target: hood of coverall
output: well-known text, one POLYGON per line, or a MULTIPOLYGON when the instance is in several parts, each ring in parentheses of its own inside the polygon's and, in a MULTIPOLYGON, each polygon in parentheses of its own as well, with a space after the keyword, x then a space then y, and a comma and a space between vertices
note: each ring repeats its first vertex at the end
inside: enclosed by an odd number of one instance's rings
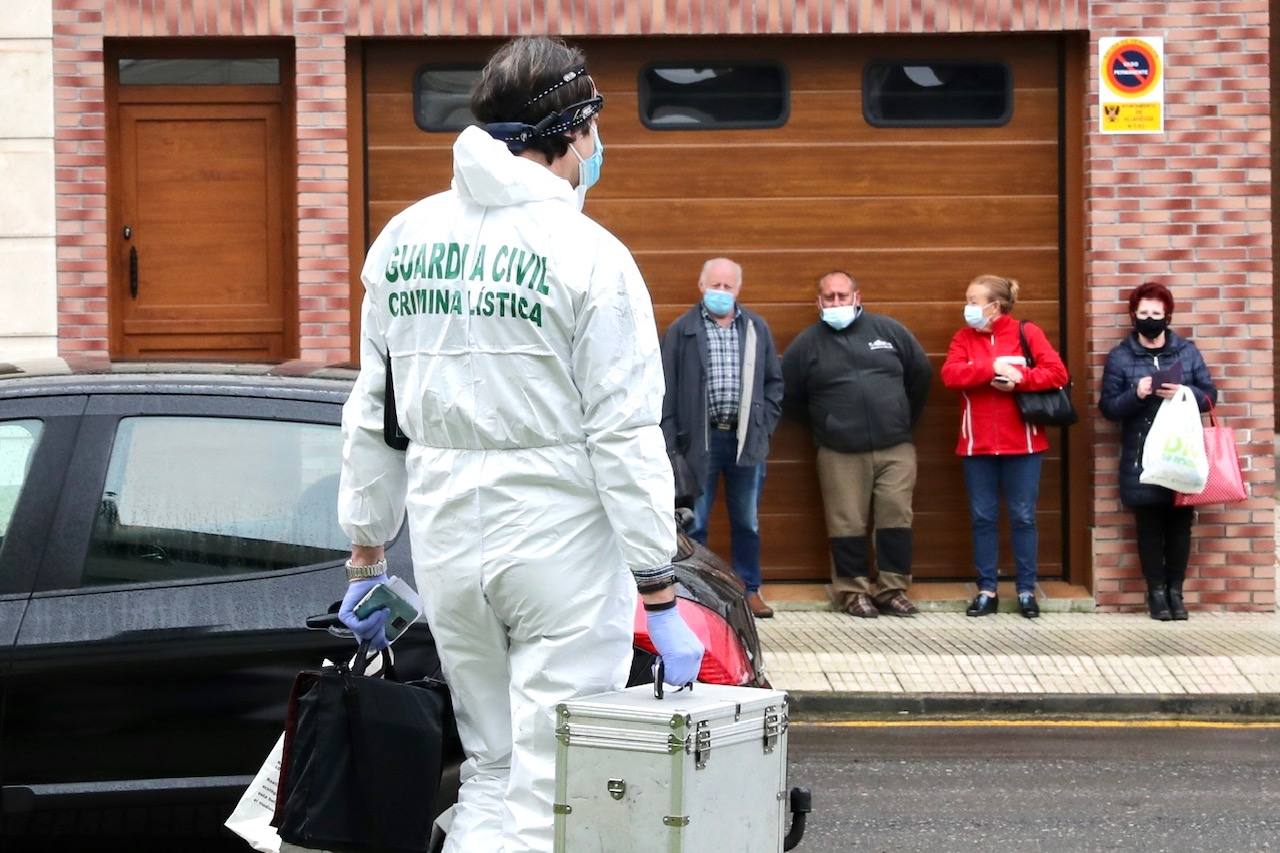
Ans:
POLYGON ((526 158, 512 155, 505 144, 495 139, 479 127, 469 127, 460 134, 453 147, 454 161, 454 188, 462 200, 488 207, 517 205, 531 202, 560 199, 578 208, 578 196, 569 182, 556 175, 544 166, 526 158))

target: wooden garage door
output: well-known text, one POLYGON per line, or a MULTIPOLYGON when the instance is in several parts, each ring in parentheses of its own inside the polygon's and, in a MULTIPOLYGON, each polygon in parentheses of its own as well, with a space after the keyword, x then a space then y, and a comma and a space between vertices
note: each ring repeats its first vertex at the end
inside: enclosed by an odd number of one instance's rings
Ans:
MULTIPOLYGON (((769 320, 780 350, 817 317, 814 301, 816 277, 833 268, 847 269, 860 280, 867 309, 890 314, 915 331, 937 368, 961 319, 964 288, 971 277, 987 271, 1014 277, 1023 283, 1018 315, 1042 325, 1052 340, 1060 340, 1059 42, 1052 38, 977 37, 967 39, 743 38, 584 41, 591 70, 607 101, 600 128, 609 152, 602 180, 590 193, 587 211, 629 245, 649 283, 661 329, 696 300, 696 276, 706 258, 726 254, 744 266, 743 300, 769 320), (652 61, 780 60, 790 75, 789 121, 774 129, 653 131, 642 126, 638 109, 638 74, 652 61), (1010 65, 1014 87, 1012 118, 999 127, 875 128, 863 118, 860 96, 862 68, 875 59, 1004 61, 1010 65)), ((421 66, 483 61, 495 42, 452 42, 368 44, 365 65, 369 241, 400 208, 449 184, 453 134, 423 132, 413 123, 412 80, 421 66)), ((916 573, 919 578, 971 578, 966 498, 959 460, 954 453, 959 418, 958 399, 937 381, 918 432, 920 483, 916 495, 916 573)), ((829 562, 809 435, 795 424, 785 422, 775 437, 761 511, 763 562, 768 580, 823 578, 829 562)), ((1059 436, 1044 468, 1039 516, 1041 577, 1061 576, 1063 567, 1062 476, 1059 436)), ((727 555, 727 525, 719 508, 711 545, 727 555)), ((1006 536, 1001 569, 1011 570, 1006 536)))

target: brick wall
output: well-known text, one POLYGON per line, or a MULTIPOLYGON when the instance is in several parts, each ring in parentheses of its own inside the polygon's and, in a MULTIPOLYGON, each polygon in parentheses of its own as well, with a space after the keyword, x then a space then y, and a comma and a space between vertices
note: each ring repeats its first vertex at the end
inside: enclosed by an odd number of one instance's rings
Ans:
POLYGON ((300 348, 304 357, 332 363, 350 359, 349 265, 348 260, 348 173, 345 45, 346 0, 295 0, 298 191, 298 264, 300 348))
MULTIPOLYGON (((1199 513, 1187 586, 1189 602, 1271 611, 1275 605, 1273 340, 1270 196, 1270 153, 1267 2, 1131 2, 1091 3, 1090 120, 1085 173, 1088 202, 1087 350, 1091 369, 1090 399, 1095 400, 1106 354, 1128 329, 1127 293, 1146 278, 1161 281, 1171 287, 1176 300, 1175 327, 1190 334, 1204 355, 1220 392, 1219 412, 1236 431, 1253 499, 1228 508, 1208 507, 1199 513), (1137 34, 1164 35, 1166 50, 1166 134, 1159 136, 1104 136, 1096 132, 1098 38, 1137 34)), ((1140 606, 1145 588, 1134 551, 1131 515, 1120 506, 1117 487, 1118 430, 1102 421, 1095 431, 1094 597, 1102 607, 1140 606)))
POLYGON ((107 351, 106 183, 106 152, 102 0, 53 0, 53 48, 55 100, 55 166, 58 346, 60 354, 107 351))
MULTIPOLYGON (((1087 248, 1085 397, 1095 401, 1103 360, 1126 326, 1123 296, 1145 277, 1167 282, 1180 302, 1179 327, 1190 329, 1221 385, 1223 414, 1238 432, 1253 498, 1244 505, 1201 512, 1189 588, 1192 602, 1242 609, 1274 609, 1272 302, 1269 161, 1268 4, 1263 0, 1178 0, 1171 2, 1060 0, 725 0, 596 0, 584 3, 489 0, 54 0, 55 36, 59 336, 61 351, 106 351, 105 142, 103 128, 102 36, 294 35, 296 47, 299 326, 302 356, 319 359, 345 358, 349 335, 348 193, 344 45, 351 36, 494 35, 549 31, 565 34, 876 33, 1088 30, 1091 56, 1086 149, 1087 248), (1164 35, 1167 53, 1167 132, 1161 137, 1104 137, 1096 133, 1097 38, 1133 34, 1164 35)), ((1094 546, 1094 590, 1103 608, 1139 606, 1143 587, 1136 563, 1129 515, 1118 505, 1116 429, 1099 421, 1093 433, 1095 499, 1090 523, 1094 546)))

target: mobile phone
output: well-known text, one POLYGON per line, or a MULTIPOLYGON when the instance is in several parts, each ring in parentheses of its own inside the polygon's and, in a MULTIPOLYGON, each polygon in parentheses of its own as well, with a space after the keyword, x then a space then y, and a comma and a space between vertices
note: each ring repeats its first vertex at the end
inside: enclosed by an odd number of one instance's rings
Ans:
POLYGON ((413 588, 399 577, 393 576, 386 582, 381 583, 369 590, 355 606, 354 613, 363 620, 375 611, 384 607, 388 608, 389 612, 385 628, 385 633, 389 644, 393 642, 421 617, 421 600, 413 588))
POLYGON ((1173 384, 1178 385, 1182 384, 1183 378, 1183 374, 1182 367, 1180 362, 1175 361, 1169 367, 1156 370, 1152 375, 1152 391, 1156 390, 1165 384, 1173 384))

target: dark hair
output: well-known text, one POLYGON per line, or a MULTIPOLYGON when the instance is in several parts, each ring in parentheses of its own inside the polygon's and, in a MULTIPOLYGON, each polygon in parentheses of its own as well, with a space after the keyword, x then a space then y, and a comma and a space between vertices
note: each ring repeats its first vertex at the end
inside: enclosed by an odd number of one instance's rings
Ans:
POLYGON ((1146 281, 1131 292, 1128 301, 1129 314, 1135 316, 1139 303, 1143 300, 1158 300, 1163 304, 1166 317, 1171 317, 1174 312, 1175 303, 1170 291, 1165 285, 1152 281, 1146 281))
MULTIPOLYGON (((514 122, 536 124, 550 114, 559 112, 574 104, 592 98, 595 86, 589 76, 583 75, 531 103, 529 101, 561 81, 566 72, 585 66, 585 53, 557 39, 539 36, 516 38, 501 46, 490 58, 472 95, 470 104, 472 112, 481 123, 514 122)), ((570 139, 569 134, 534 139, 527 147, 542 154, 550 161, 566 154, 570 139)), ((587 124, 569 133, 577 135, 586 130, 587 124)))

